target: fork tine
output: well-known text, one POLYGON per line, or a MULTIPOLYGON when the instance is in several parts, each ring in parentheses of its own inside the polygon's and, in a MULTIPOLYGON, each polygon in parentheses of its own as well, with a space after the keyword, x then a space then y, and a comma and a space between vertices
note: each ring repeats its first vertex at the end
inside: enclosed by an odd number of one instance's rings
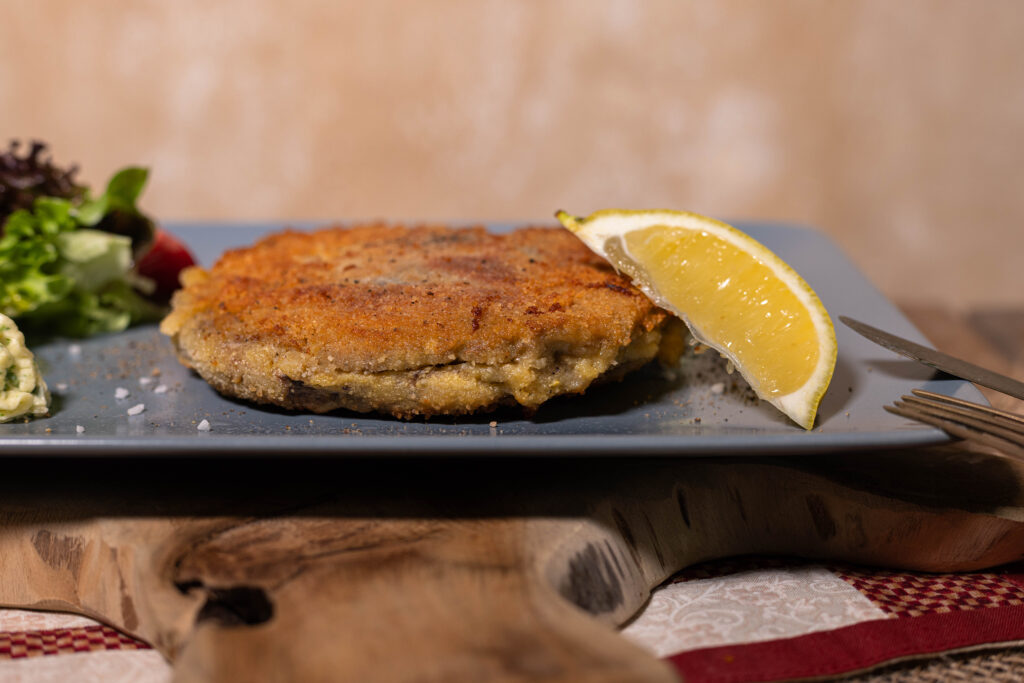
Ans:
POLYGON ((996 415, 1015 422, 1024 427, 1024 416, 1015 413, 997 409, 950 396, 920 389, 913 389, 912 393, 916 396, 941 402, 973 409, 992 415, 996 415))
POLYGON ((935 426, 956 437, 976 441, 982 444, 995 448, 1005 455, 1015 459, 1024 460, 1024 447, 1014 440, 1008 440, 990 432, 983 423, 970 424, 975 422, 973 418, 961 417, 957 420, 937 416, 913 407, 909 407, 905 404, 899 403, 892 406, 883 406, 886 411, 914 420, 935 426))
POLYGON ((912 397, 903 397, 911 402, 902 405, 913 410, 917 410, 936 417, 966 424, 976 429, 985 431, 1005 440, 1024 448, 1024 431, 1014 423, 999 422, 997 417, 983 414, 979 414, 958 406, 951 406, 940 403, 928 403, 924 399, 912 397))
POLYGON ((1006 416, 990 410, 985 410, 986 407, 965 401, 946 402, 915 395, 901 397, 903 401, 915 406, 926 408, 940 413, 948 417, 958 416, 971 417, 1001 429, 1006 430, 1011 434, 1010 438, 1020 437, 1024 440, 1024 420, 1006 416))

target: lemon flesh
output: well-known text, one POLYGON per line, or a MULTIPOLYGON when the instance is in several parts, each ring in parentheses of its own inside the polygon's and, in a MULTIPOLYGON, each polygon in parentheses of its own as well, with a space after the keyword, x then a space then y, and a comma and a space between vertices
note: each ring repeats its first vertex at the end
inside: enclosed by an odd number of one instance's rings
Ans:
POLYGON ((655 303, 683 319, 695 337, 729 359, 761 399, 770 402, 805 429, 810 429, 834 370, 837 347, 832 322, 816 294, 796 272, 766 247, 736 228, 697 214, 674 211, 628 211, 608 210, 580 220, 560 211, 557 218, 589 247, 634 281, 655 303))

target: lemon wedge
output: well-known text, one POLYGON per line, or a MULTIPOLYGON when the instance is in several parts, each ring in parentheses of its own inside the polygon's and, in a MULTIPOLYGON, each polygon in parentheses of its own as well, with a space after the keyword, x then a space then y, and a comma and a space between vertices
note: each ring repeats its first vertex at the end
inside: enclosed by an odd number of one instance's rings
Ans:
POLYGON ((580 219, 560 210, 555 216, 592 250, 628 276, 654 302, 682 319, 698 341, 722 353, 735 367, 760 398, 772 404, 805 429, 812 429, 819 404, 831 380, 838 352, 832 320, 814 291, 791 267, 752 237, 725 223, 693 213, 667 210, 604 210, 580 219))

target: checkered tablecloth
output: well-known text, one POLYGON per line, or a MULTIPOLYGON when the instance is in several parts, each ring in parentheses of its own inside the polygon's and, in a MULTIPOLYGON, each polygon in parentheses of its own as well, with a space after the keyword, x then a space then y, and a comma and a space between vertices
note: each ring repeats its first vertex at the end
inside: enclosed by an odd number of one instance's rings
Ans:
POLYGON ((736 683, 837 676, 871 669, 890 663, 967 651, 975 648, 1024 642, 1024 565, 963 574, 928 574, 810 563, 774 558, 748 558, 711 563, 686 570, 657 591, 643 614, 623 630, 626 636, 671 662, 689 683, 736 683))
MULTIPOLYGON (((1024 643, 1024 565, 963 574, 931 574, 890 571, 779 558, 741 558, 703 564, 684 571, 656 591, 643 613, 623 629, 624 636, 670 662, 690 683, 742 683, 844 675, 910 659, 927 658, 985 647, 1024 643)), ((160 655, 141 642, 83 617, 21 610, 0 610, 0 681, 161 682, 170 679, 170 668, 160 655)))

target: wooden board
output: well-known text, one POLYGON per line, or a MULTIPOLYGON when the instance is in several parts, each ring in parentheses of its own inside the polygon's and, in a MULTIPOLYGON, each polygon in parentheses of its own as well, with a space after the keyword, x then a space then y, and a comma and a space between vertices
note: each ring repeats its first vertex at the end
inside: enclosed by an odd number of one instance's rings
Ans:
POLYGON ((615 632, 644 605, 652 589, 681 568, 707 559, 755 553, 841 560, 892 567, 941 571, 977 569, 1024 558, 1024 466, 983 451, 957 446, 925 450, 805 458, 665 459, 297 461, 284 471, 279 461, 160 461, 9 461, 0 488, 0 604, 66 610, 97 618, 149 642, 172 661, 178 681, 482 681, 675 680, 671 669, 615 632))

